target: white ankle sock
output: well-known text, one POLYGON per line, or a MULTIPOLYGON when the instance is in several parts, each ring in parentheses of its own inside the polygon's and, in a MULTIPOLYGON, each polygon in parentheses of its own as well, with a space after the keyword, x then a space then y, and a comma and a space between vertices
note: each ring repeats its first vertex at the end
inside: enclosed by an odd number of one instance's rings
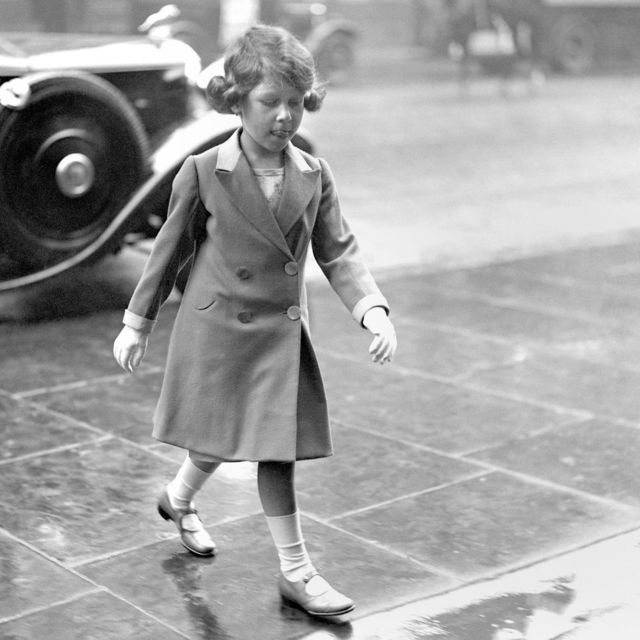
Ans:
POLYGON ((279 556, 281 572, 289 581, 296 581, 300 580, 311 571, 313 571, 314 567, 307 552, 301 530, 299 513, 297 512, 284 516, 265 516, 268 526, 279 556))
POLYGON ((213 472, 215 468, 210 471, 204 471, 197 467, 191 460, 189 456, 187 456, 174 479, 167 486, 167 492, 171 503, 174 508, 184 509, 188 507, 193 499, 197 491, 201 489, 204 484, 213 472))

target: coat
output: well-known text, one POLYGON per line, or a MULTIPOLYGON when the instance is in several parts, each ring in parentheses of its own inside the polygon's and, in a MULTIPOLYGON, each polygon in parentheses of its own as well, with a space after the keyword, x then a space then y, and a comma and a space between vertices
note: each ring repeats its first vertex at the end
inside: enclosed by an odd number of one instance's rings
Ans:
POLYGON ((363 262, 354 236, 341 213, 333 178, 327 163, 289 145, 285 151, 285 180, 278 215, 274 216, 241 149, 238 131, 228 141, 201 154, 187 158, 174 180, 167 220, 161 228, 125 314, 124 323, 146 332, 151 331, 160 308, 172 290, 180 265, 192 256, 193 264, 171 334, 163 384, 154 417, 153 437, 212 459, 224 461, 286 461, 327 456, 332 453, 326 398, 321 375, 309 336, 307 298, 304 280, 306 257, 311 243, 315 260, 357 323, 372 306, 389 306, 363 262))

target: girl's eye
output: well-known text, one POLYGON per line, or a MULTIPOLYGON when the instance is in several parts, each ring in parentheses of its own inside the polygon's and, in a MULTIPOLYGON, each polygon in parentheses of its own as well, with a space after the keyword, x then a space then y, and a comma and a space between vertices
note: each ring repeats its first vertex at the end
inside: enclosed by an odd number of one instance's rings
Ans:
POLYGON ((263 99, 262 102, 265 106, 271 107, 275 107, 278 103, 278 101, 274 99, 268 100, 270 99, 263 99))
POLYGON ((292 107, 300 107, 302 104, 302 100, 298 99, 294 100, 291 100, 288 104, 292 107))

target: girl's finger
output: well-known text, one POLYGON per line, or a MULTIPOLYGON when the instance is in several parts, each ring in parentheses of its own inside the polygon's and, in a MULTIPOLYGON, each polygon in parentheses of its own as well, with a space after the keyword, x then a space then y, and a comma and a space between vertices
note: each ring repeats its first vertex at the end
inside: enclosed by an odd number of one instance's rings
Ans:
POLYGON ((379 350, 382 343, 382 338, 380 335, 376 335, 370 345, 369 349, 369 353, 373 355, 377 354, 379 350))

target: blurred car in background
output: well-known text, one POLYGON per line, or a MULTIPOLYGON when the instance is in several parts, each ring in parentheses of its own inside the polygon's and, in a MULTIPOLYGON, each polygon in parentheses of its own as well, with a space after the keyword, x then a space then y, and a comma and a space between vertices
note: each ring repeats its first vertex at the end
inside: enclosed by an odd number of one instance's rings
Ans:
MULTIPOLYGON (((505 25, 511 31, 517 51, 525 56, 529 55, 552 69, 571 74, 587 73, 598 66, 636 64, 640 59, 640 0, 442 0, 449 28, 449 40, 466 50, 470 40, 479 33, 486 40, 493 31, 495 44, 500 39, 500 25, 505 25)), ((478 61, 489 70, 494 60, 489 56, 478 61)))
POLYGON ((302 40, 314 55, 321 74, 325 80, 336 82, 345 80, 354 65, 357 31, 354 23, 339 16, 324 3, 310 0, 178 0, 167 6, 166 0, 40 0, 0 0, 0 30, 5 30, 116 34, 135 34, 141 26, 143 32, 148 32, 147 15, 162 14, 162 20, 153 22, 155 32, 187 43, 199 54, 205 65, 219 57, 230 40, 251 24, 259 21, 284 26, 302 40))
MULTIPOLYGON (((0 34, 0 249, 0 291, 37 283, 117 250, 124 244, 155 236, 165 219, 171 182, 185 158, 224 141, 240 123, 236 116, 222 115, 209 109, 197 82, 201 69, 199 56, 187 44, 169 38, 161 41, 138 36, 124 37, 14 32, 0 34)), ((293 142, 310 151, 309 140, 301 132, 293 142)))

